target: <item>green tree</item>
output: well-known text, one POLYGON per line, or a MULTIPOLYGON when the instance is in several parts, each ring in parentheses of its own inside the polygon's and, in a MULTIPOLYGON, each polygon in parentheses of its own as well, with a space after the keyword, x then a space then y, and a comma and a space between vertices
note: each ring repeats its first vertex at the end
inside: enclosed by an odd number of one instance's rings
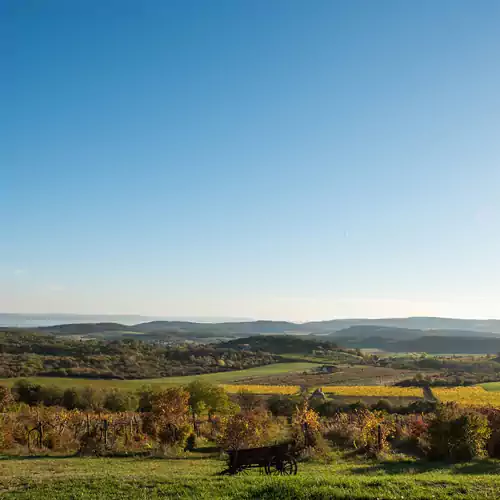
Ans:
POLYGON ((467 408, 463 408, 453 403, 438 405, 436 412, 429 425, 426 445, 429 456, 434 459, 471 460, 485 455, 487 442, 491 435, 491 429, 486 416, 474 410, 467 408))
POLYGON ((31 405, 37 405, 40 401, 41 391, 42 387, 38 384, 34 384, 24 379, 21 379, 15 383, 13 387, 12 392, 15 397, 17 401, 31 405))
POLYGON ((129 392, 121 391, 117 390, 113 390, 106 393, 104 397, 103 404, 104 408, 110 411, 117 412, 129 411, 134 410, 137 406, 137 400, 135 396, 129 392))
POLYGON ((189 384, 186 388, 189 394, 189 405, 194 429, 198 435, 198 428, 197 421, 198 417, 206 411, 210 422, 215 414, 226 414, 231 408, 231 403, 227 394, 222 388, 200 380, 195 380, 189 384))
POLYGON ((62 403, 64 407, 70 410, 77 409, 81 407, 80 397, 79 393, 76 388, 69 388, 64 391, 63 395, 63 399, 62 403))
POLYGON ((84 387, 80 393, 80 402, 82 409, 97 410, 102 409, 103 396, 102 392, 96 390, 92 387, 84 387))

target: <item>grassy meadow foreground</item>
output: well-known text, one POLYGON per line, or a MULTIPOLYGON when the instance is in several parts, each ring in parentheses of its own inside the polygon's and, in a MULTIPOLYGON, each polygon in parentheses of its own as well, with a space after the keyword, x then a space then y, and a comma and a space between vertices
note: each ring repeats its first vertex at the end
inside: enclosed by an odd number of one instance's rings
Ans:
POLYGON ((63 500, 80 498, 110 500, 124 499, 176 498, 205 499, 215 498, 236 499, 385 499, 389 500, 412 499, 421 500, 498 498, 500 494, 500 461, 488 460, 451 465, 442 463, 426 464, 406 460, 382 462, 357 459, 346 459, 338 455, 331 456, 330 463, 300 463, 298 476, 287 477, 271 477, 260 474, 257 469, 244 476, 228 477, 217 475, 225 464, 217 458, 205 458, 201 455, 192 458, 166 459, 105 458, 6 458, 0 461, 0 492, 5 499, 46 499, 63 500))

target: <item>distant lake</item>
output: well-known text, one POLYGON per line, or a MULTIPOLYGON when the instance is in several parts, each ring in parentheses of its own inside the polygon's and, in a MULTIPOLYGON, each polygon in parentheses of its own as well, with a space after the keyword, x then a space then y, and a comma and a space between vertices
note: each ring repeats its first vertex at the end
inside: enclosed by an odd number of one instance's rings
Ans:
POLYGON ((58 320, 50 319, 45 320, 35 320, 23 319, 15 321, 5 321, 2 319, 0 319, 0 326, 9 327, 28 327, 47 326, 51 326, 57 324, 58 320))
POLYGON ((152 317, 137 315, 100 315, 44 314, 26 314, 0 313, 0 327, 10 327, 31 328, 41 326, 50 326, 62 324, 111 322, 127 325, 134 325, 140 323, 159 320, 168 321, 191 321, 203 323, 214 323, 232 321, 252 321, 252 319, 244 318, 216 317, 212 318, 208 317, 152 317))
POLYGON ((111 322, 115 322, 128 325, 137 324, 137 323, 151 321, 153 318, 138 316, 84 315, 34 315, 12 314, 0 314, 0 327, 17 327, 26 328, 42 326, 49 326, 61 324, 84 323, 111 322))

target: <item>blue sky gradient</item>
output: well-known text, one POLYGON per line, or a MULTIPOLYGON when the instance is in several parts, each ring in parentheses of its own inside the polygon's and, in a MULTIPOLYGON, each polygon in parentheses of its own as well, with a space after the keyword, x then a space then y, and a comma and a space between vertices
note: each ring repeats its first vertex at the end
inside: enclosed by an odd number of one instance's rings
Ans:
POLYGON ((0 72, 0 312, 122 313, 173 316, 229 316, 302 320, 352 316, 435 315, 469 317, 500 317, 500 65, 500 3, 496 1, 271 1, 167 1, 91 0, 85 2, 8 0, 0 5, 0 72))

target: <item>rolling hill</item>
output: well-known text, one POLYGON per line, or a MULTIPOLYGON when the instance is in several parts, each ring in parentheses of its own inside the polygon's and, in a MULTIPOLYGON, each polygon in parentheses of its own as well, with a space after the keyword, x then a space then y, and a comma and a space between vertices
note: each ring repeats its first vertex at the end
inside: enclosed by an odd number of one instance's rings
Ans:
POLYGON ((376 336, 365 338, 339 337, 335 339, 339 346, 344 348, 379 349, 383 351, 398 353, 409 352, 423 352, 433 354, 495 354, 500 352, 500 338, 496 337, 484 338, 486 337, 466 337, 436 336, 428 335, 412 339, 402 340, 398 340, 376 336))
POLYGON ((212 323, 204 323, 189 321, 167 321, 159 320, 139 323, 131 325, 117 322, 73 323, 37 327, 43 331, 64 335, 69 334, 79 334, 95 333, 105 331, 124 331, 142 333, 158 333, 203 334, 209 336, 243 336, 263 334, 283 334, 287 333, 304 334, 329 334, 333 336, 356 336, 367 337, 375 335, 388 336, 392 338, 408 338, 426 335, 474 336, 479 333, 483 336, 500 336, 500 320, 470 320, 439 318, 388 318, 384 319, 353 319, 300 323, 296 323, 285 321, 239 321, 212 323))
POLYGON ((132 325, 118 322, 71 323, 49 326, 40 326, 29 330, 61 336, 75 336, 82 339, 108 339, 133 338, 154 342, 182 343, 186 341, 205 342, 223 342, 250 336, 271 335, 313 336, 317 340, 333 342, 346 347, 356 347, 377 348, 396 352, 409 351, 442 352, 450 353, 459 352, 497 352, 495 339, 500 339, 500 320, 465 320, 449 318, 421 318, 349 319, 302 323, 296 323, 284 321, 237 321, 213 323, 203 323, 191 321, 169 321, 157 320, 137 323, 132 325), (482 340, 477 346, 464 347, 468 342, 464 339, 482 340), (449 340, 431 341, 420 340, 428 337, 437 339, 449 338, 449 340), (458 346, 453 345, 458 338, 458 346), (491 339, 489 343, 484 340, 491 339))
POLYGON ((409 317, 407 318, 349 319, 338 319, 326 321, 310 322, 302 325, 312 332, 324 332, 328 330, 332 333, 338 331, 354 326, 361 326, 366 325, 371 326, 425 330, 464 330, 483 333, 494 333, 500 335, 500 320, 496 319, 489 319, 485 320, 475 319, 440 318, 441 317, 409 317))

